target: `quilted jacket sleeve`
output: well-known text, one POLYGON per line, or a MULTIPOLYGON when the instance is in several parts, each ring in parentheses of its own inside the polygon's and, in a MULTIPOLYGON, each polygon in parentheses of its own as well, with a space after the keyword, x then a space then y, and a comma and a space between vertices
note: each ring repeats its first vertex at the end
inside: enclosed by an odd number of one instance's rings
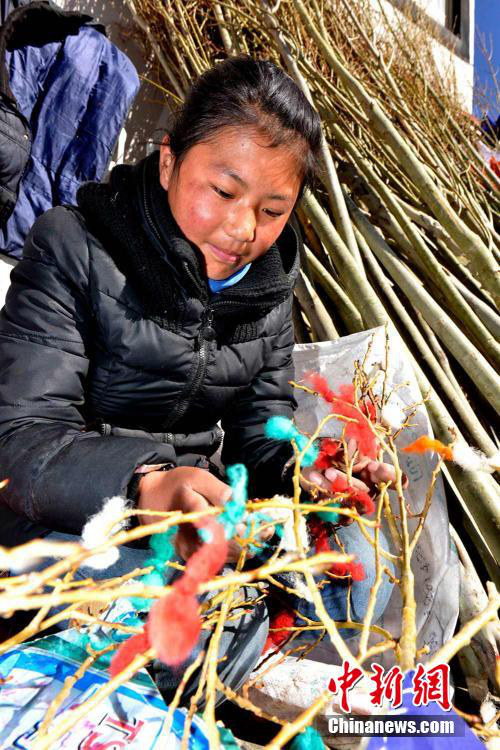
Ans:
POLYGON ((270 416, 277 415, 291 418, 296 407, 292 387, 288 382, 294 378, 292 354, 294 342, 293 324, 291 314, 292 296, 277 308, 275 326, 276 332, 271 350, 264 366, 243 395, 239 395, 238 399, 222 423, 225 434, 221 461, 226 465, 240 461, 247 466, 249 473, 249 493, 256 497, 268 497, 279 492, 291 492, 291 482, 283 479, 282 475, 285 465, 293 454, 291 445, 266 438, 263 427, 270 416))
POLYGON ((5 306, 0 315, 0 475, 11 480, 0 498, 15 512, 47 526, 79 533, 87 518, 101 507, 104 498, 124 493, 137 464, 176 460, 173 447, 141 438, 103 437, 95 432, 84 432, 83 406, 92 340, 93 322, 89 288, 89 256, 86 230, 71 209, 59 207, 48 212, 37 220, 26 242, 23 259, 14 270, 5 306))

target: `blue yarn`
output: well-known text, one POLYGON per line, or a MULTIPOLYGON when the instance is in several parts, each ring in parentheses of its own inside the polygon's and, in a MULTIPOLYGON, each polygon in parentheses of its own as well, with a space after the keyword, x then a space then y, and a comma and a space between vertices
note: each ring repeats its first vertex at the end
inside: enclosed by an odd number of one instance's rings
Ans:
POLYGON ((313 727, 309 726, 302 732, 294 737, 289 746, 289 750, 326 750, 325 746, 321 737, 317 731, 313 727))
POLYGON ((332 510, 328 510, 330 509, 341 507, 336 504, 329 504, 325 506, 325 510, 319 511, 315 511, 315 515, 319 516, 323 521, 329 522, 333 524, 337 524, 339 519, 339 514, 332 510))
MULTIPOLYGON (((165 564, 175 556, 175 552, 173 544, 173 538, 178 530, 178 526, 171 526, 163 533, 151 535, 149 546, 153 553, 144 563, 145 567, 153 566, 153 570, 138 579, 144 586, 163 586, 165 582, 164 579, 164 572, 165 564)), ((146 611, 150 609, 154 600, 140 597, 130 597, 130 601, 135 608, 140 611, 146 611)))
POLYGON ((232 491, 232 497, 225 505, 224 510, 218 518, 219 522, 224 526, 226 539, 231 539, 235 533, 237 524, 242 521, 246 510, 248 478, 248 473, 246 467, 242 464, 235 464, 227 467, 226 472, 232 491))
POLYGON ((221 750, 239 750, 239 746, 231 730, 225 727, 221 726, 217 726, 219 734, 219 738, 221 743, 221 750))
MULTIPOLYGON (((270 438, 283 441, 288 441, 295 440, 298 449, 301 453, 309 442, 309 438, 301 433, 290 419, 280 416, 273 416, 268 419, 265 426, 265 435, 270 438)), ((306 467, 313 465, 317 458, 319 449, 316 441, 311 444, 311 445, 302 458, 302 466, 306 467)))
POLYGON ((268 419, 265 426, 265 433, 266 437, 282 441, 286 440, 290 441, 296 437, 299 434, 297 428, 291 420, 282 416, 273 416, 268 419))

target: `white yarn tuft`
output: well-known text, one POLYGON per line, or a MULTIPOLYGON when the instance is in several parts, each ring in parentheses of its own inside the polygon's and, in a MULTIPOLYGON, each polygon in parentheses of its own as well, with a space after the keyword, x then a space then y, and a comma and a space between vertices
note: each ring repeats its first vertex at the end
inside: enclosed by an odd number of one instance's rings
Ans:
POLYGON ((400 429, 403 425, 406 419, 406 413, 396 404, 386 403, 382 408, 380 417, 382 424, 394 430, 400 429))
POLYGON ((291 586, 296 590, 300 597, 312 603, 313 603, 313 600, 311 592, 302 574, 298 573, 293 573, 291 586))
POLYGON ((466 470, 473 471, 481 471, 491 473, 499 468, 500 458, 500 451, 492 456, 488 457, 478 450, 470 446, 463 442, 459 442, 452 448, 453 461, 466 470))
MULTIPOLYGON (((283 550, 290 552, 297 552, 297 547, 295 533, 294 516, 293 507, 279 508, 266 508, 264 513, 284 526, 280 545, 283 550)), ((304 551, 309 551, 309 540, 305 518, 300 514, 299 523, 299 535, 304 551)), ((283 496, 276 495, 272 499, 278 502, 283 503, 289 506, 293 506, 293 499, 283 496)))
MULTIPOLYGON (((127 518, 120 521, 116 520, 127 511, 127 499, 120 496, 115 496, 106 500, 102 509, 88 520, 82 531, 81 540, 82 546, 90 550, 102 545, 119 531, 127 526, 127 518)), ((94 569, 101 570, 105 569, 116 563, 121 553, 117 547, 111 547, 105 551, 92 556, 85 560, 85 565, 94 569)))

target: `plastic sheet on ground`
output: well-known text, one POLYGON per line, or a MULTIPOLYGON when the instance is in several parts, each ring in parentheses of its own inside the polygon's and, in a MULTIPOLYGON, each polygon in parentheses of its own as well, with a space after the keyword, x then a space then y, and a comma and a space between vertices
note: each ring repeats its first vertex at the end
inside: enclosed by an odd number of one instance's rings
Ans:
MULTIPOLYGON (((50 705, 62 689, 66 678, 72 676, 88 655, 74 641, 76 631, 68 630, 56 636, 49 636, 10 651, 0 657, 0 747, 28 750, 34 746, 40 725, 43 721, 50 705)), ((186 713, 185 709, 176 709, 171 725, 167 726, 167 708, 156 687, 145 670, 141 671, 89 711, 63 737, 51 741, 49 750, 94 750, 106 748, 134 750, 149 750, 157 749, 180 750, 186 713)), ((63 717, 93 696, 109 679, 106 662, 89 668, 81 678, 75 682, 50 725, 53 729, 63 717)), ((199 717, 194 716, 189 739, 189 750, 208 750, 209 744, 204 725, 199 717)))

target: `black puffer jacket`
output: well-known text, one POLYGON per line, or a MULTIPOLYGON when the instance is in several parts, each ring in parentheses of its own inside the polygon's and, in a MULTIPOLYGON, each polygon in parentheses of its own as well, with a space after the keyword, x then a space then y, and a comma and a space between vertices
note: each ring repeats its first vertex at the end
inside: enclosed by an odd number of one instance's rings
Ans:
POLYGON ((241 282, 211 298, 199 253, 182 235, 169 211, 167 199, 158 179, 158 154, 154 154, 135 167, 116 167, 108 185, 89 183, 80 190, 78 208, 58 207, 49 211, 36 222, 28 238, 23 259, 12 273, 12 283, 0 321, 0 477, 11 480, 1 493, 0 544, 14 544, 47 528, 79 532, 86 519, 102 505, 103 498, 125 492, 137 465, 161 461, 196 462, 192 454, 212 455, 217 443, 217 423, 220 419, 225 433, 222 462, 245 462, 253 479, 252 493, 265 496, 280 489, 281 473, 291 448, 265 438, 262 427, 270 414, 292 415, 295 404, 288 381, 293 376, 292 353, 291 293, 298 271, 298 233, 288 224, 274 247, 256 261, 241 282))

